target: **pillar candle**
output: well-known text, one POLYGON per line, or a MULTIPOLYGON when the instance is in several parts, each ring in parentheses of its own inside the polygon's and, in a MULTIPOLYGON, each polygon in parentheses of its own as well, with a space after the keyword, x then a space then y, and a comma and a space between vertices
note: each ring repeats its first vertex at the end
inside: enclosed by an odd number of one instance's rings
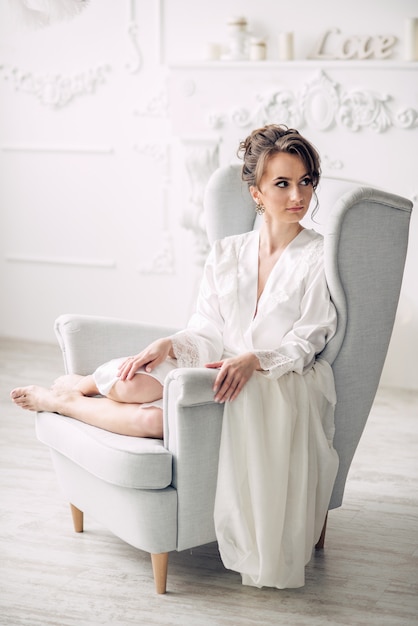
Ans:
POLYGON ((405 35, 404 50, 405 60, 410 61, 418 61, 418 18, 409 18, 405 20, 405 35))
POLYGON ((289 33, 279 33, 279 38, 278 42, 279 48, 279 60, 284 61, 288 60, 292 60, 294 56, 293 45, 293 33, 287 32, 289 33))
POLYGON ((220 59, 221 57, 222 50, 220 44, 212 42, 208 42, 206 45, 206 60, 212 61, 216 61, 220 59))

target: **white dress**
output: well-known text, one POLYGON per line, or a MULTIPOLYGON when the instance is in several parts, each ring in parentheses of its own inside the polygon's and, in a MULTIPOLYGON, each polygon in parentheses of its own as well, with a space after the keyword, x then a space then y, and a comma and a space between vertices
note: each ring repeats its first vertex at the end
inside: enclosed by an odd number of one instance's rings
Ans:
POLYGON ((235 401, 225 403, 215 506, 215 526, 221 556, 225 566, 241 573, 243 584, 283 588, 304 586, 304 565, 310 560, 313 547, 319 537, 325 518, 338 466, 338 456, 333 448, 335 392, 332 370, 325 361, 316 358, 336 330, 336 314, 326 283, 323 265, 323 237, 314 231, 305 229, 286 247, 270 274, 257 304, 259 232, 254 231, 216 241, 206 263, 196 310, 186 329, 172 336, 176 359, 164 364, 165 368, 203 366, 207 363, 247 352, 256 353, 263 371, 254 373, 235 401))
POLYGON ((241 573, 244 584, 282 588, 304 586, 304 566, 310 559, 324 522, 338 466, 338 456, 333 448, 335 391, 332 370, 326 362, 316 358, 336 330, 336 313, 330 299, 323 268, 323 238, 312 230, 303 230, 284 251, 272 271, 257 306, 259 232, 255 231, 216 242, 207 262, 196 313, 192 318, 187 329, 175 337, 175 354, 184 364, 201 366, 208 362, 250 351, 256 353, 264 372, 255 372, 235 401, 225 404, 215 507, 215 525, 221 556, 225 566, 241 573))

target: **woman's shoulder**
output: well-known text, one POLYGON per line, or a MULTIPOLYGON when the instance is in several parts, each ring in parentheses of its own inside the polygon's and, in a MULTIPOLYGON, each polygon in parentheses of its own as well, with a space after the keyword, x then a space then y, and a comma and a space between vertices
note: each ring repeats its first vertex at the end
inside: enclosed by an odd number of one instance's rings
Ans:
POLYGON ((304 229, 300 235, 301 239, 301 246, 303 251, 303 255, 306 255, 314 257, 321 257, 323 254, 324 244, 324 240, 323 236, 319 233, 312 229, 304 229))
POLYGON ((237 251, 244 245, 257 239, 258 241, 258 231, 255 230, 247 232, 228 236, 218 240, 214 242, 214 248, 218 251, 222 253, 229 251, 237 251))
POLYGON ((318 245, 323 245, 323 241, 324 241, 323 235, 322 235, 313 229, 307 228, 306 228, 301 232, 304 234, 307 243, 311 242, 315 242, 318 245))

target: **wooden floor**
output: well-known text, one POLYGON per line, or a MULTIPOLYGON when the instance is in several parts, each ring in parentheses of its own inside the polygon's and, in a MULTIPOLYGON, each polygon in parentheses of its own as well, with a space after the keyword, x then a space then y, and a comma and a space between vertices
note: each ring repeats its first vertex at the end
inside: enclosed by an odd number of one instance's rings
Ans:
POLYGON ((242 586, 238 575, 223 568, 215 544, 170 556, 168 592, 164 597, 155 595, 149 557, 124 543, 90 519, 85 520, 86 531, 79 535, 73 533, 68 505, 61 496, 46 448, 36 440, 32 415, 13 406, 7 395, 13 386, 34 382, 47 385, 62 370, 60 354, 55 346, 2 339, 0 345, 0 625, 85 626, 104 624, 122 625, 178 625, 203 626, 214 625, 357 626, 417 626, 418 620, 418 393, 380 390, 350 473, 343 507, 330 513, 325 550, 315 555, 307 568, 306 587, 296 590, 256 589, 242 586))

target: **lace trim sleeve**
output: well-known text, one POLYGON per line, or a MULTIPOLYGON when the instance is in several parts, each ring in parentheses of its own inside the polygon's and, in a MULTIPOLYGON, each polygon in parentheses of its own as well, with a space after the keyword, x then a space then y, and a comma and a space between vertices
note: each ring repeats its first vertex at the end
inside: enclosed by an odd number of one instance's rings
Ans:
POLYGON ((284 355, 277 351, 256 350, 255 353, 260 363, 262 369, 266 371, 267 375, 271 378, 278 378, 283 375, 292 370, 294 366, 294 360, 284 355))
POLYGON ((171 337, 174 353, 179 367, 199 367, 200 363, 199 352, 199 346, 197 338, 193 336, 193 334, 186 331, 182 331, 176 334, 171 337))

